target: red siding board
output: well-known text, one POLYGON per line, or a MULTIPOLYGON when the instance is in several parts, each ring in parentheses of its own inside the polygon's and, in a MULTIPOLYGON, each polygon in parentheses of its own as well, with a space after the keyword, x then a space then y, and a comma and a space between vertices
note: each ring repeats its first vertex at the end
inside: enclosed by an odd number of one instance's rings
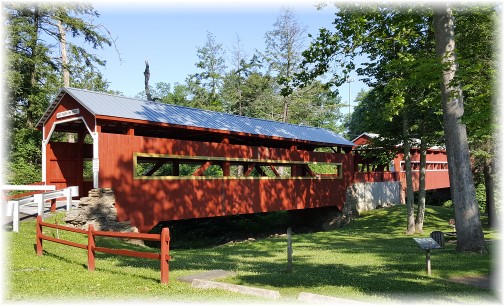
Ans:
POLYGON ((344 201, 346 181, 351 179, 348 171, 345 179, 271 179, 237 178, 202 179, 133 179, 133 153, 144 153, 258 159, 256 158, 280 160, 345 162, 344 168, 348 166, 349 157, 342 154, 301 154, 295 151, 252 147, 235 145, 152 138, 148 137, 102 133, 99 137, 100 159, 100 186, 113 188, 115 192, 119 220, 129 220, 142 231, 147 231, 161 221, 274 211, 329 206, 336 206, 341 209, 344 201))
POLYGON ((94 116, 70 96, 67 94, 65 94, 50 116, 44 124, 45 129, 44 134, 44 139, 46 139, 54 123, 58 121, 65 120, 78 117, 83 117, 90 129, 94 131, 95 127, 95 123, 94 116), (73 109, 79 109, 79 114, 59 119, 57 119, 57 113, 73 109))

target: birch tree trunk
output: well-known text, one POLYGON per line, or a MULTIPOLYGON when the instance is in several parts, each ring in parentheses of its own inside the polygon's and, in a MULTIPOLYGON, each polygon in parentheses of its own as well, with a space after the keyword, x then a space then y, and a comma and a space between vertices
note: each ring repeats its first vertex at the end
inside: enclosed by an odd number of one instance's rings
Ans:
POLYGON ((420 145, 420 163, 419 184, 418 205, 416 219, 415 224, 416 232, 423 233, 423 226, 425 215, 426 193, 426 178, 425 180, 426 172, 426 164, 427 146, 425 142, 426 141, 422 141, 420 145))
POLYGON ((486 212, 488 216, 488 225, 491 227, 495 227, 500 223, 496 219, 497 215, 496 211, 495 202, 494 186, 495 184, 494 177, 494 173, 495 167, 493 158, 485 163, 484 168, 484 174, 486 193, 486 212))
POLYGON ((411 146, 409 140, 409 128, 408 113, 406 109, 403 109, 403 148, 405 168, 406 178, 406 194, 407 216, 407 225, 406 234, 410 235, 415 233, 415 226, 414 203, 414 196, 412 175, 411 162, 411 146))
POLYGON ((455 210, 455 217, 457 236, 457 251, 463 252, 467 251, 478 252, 486 251, 484 239, 471 168, 469 149, 468 145, 466 127, 461 121, 464 110, 463 106, 462 91, 460 85, 453 82, 457 69, 455 53, 455 43, 454 26, 451 8, 448 4, 437 8, 434 14, 434 27, 436 47, 436 53, 444 66, 440 86, 443 111, 443 121, 447 154, 449 167, 450 190, 455 210))
POLYGON ((60 47, 62 64, 63 86, 65 87, 69 87, 70 85, 70 77, 68 67, 67 45, 66 38, 66 30, 64 26, 63 25, 61 20, 58 20, 57 26, 58 26, 59 33, 60 37, 59 39, 60 43, 60 47))

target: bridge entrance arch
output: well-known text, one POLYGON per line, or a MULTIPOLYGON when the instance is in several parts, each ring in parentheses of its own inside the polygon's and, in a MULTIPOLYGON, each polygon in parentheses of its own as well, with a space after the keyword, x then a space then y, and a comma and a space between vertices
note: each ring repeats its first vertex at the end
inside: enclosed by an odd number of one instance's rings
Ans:
POLYGON ((90 189, 98 187, 98 138, 95 129, 95 124, 93 116, 84 108, 62 93, 55 99, 37 125, 41 128, 43 133, 42 146, 42 181, 49 185, 55 185, 57 189, 65 188, 69 186, 79 186, 79 194, 86 194, 90 189))

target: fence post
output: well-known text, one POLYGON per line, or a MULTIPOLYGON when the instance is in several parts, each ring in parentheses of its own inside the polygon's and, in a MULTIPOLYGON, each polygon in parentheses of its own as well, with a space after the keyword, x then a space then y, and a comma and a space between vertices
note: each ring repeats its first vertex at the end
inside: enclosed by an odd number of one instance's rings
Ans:
POLYGON ((94 271, 95 269, 95 252, 94 250, 95 246, 95 242, 93 234, 94 230, 94 226, 90 223, 88 226, 88 244, 87 248, 88 258, 88 271, 94 271))
POLYGON ((56 199, 51 199, 51 205, 50 210, 51 212, 55 212, 57 207, 56 204, 56 199))
POLYGON ((161 283, 166 285, 169 281, 169 243, 170 239, 169 228, 166 227, 162 229, 160 237, 161 249, 160 259, 161 279, 161 283))
POLYGON ((292 232, 291 227, 288 227, 287 232, 287 262, 288 260, 287 269, 288 272, 292 272, 292 256, 293 252, 292 245, 292 232))
POLYGON ((45 206, 44 194, 42 193, 40 194, 34 194, 34 202, 36 202, 38 207, 38 215, 42 216, 42 220, 43 219, 44 213, 44 204, 45 206))
POLYGON ((42 237, 41 239, 42 233, 42 228, 41 221, 42 223, 42 218, 39 214, 36 219, 36 251, 38 256, 42 256, 43 254, 42 237))
POLYGON ((66 198, 66 210, 69 211, 71 210, 72 202, 72 188, 70 187, 68 187, 64 189, 64 193, 66 198))
POLYGON ((19 225, 20 221, 19 210, 19 201, 12 201, 13 205, 12 216, 13 232, 19 232, 19 225))

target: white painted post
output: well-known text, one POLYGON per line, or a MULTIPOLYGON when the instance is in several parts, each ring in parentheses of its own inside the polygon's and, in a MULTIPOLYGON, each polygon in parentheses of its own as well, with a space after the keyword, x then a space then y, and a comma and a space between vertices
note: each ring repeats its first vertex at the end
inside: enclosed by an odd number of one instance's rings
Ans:
POLYGON ((37 203, 38 211, 38 216, 39 214, 42 218, 43 220, 44 216, 44 194, 42 193, 40 194, 35 194, 34 197, 34 202, 37 203))
POLYGON ((99 160, 98 139, 98 133, 96 132, 91 133, 91 134, 93 141, 93 188, 98 188, 99 184, 98 180, 99 176, 99 160))
POLYGON ((71 210, 72 195, 72 191, 70 187, 66 187, 68 188, 65 188, 63 192, 64 192, 64 196, 66 197, 66 210, 69 211, 71 210))
POLYGON ((8 217, 12 216, 14 207, 16 201, 10 200, 11 201, 7 201, 6 209, 5 214, 8 217))
MULTIPOLYGON (((46 179, 47 179, 46 173, 47 169, 46 160, 47 153, 46 149, 47 145, 47 141, 43 139, 42 144, 42 182, 43 182, 47 183, 46 179)), ((45 126, 43 129, 43 137, 45 134, 45 126)))
POLYGON ((66 207, 67 211, 70 211, 72 207, 72 198, 75 197, 79 196, 78 187, 79 186, 71 186, 65 189, 65 195, 67 198, 66 207))
POLYGON ((19 232, 19 221, 20 223, 19 216, 19 202, 17 201, 12 201, 16 203, 14 203, 12 214, 13 220, 12 218, 13 226, 13 232, 19 232))

